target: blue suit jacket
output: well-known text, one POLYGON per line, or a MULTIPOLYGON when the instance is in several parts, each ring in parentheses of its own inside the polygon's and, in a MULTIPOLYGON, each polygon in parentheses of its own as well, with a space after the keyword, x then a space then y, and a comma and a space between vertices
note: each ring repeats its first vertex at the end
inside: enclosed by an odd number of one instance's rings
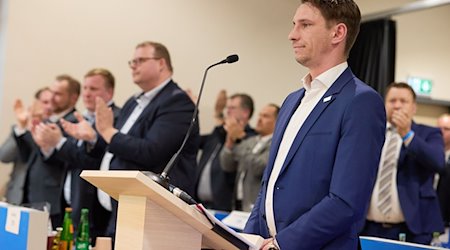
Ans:
MULTIPOLYGON (((358 244, 358 228, 363 222, 365 213, 376 176, 381 151, 385 136, 386 116, 382 99, 376 92, 354 76, 348 67, 338 78, 319 101, 301 127, 289 151, 275 185, 273 205, 277 232, 276 239, 282 250, 321 249, 356 249, 358 244)), ((266 238, 269 237, 266 219, 265 202, 267 185, 285 128, 304 95, 305 89, 300 89, 287 97, 280 111, 273 137, 268 166, 263 176, 261 190, 244 232, 258 234, 266 238)))
POLYGON ((444 170, 445 163, 444 144, 440 129, 413 123, 411 128, 415 133, 414 137, 407 148, 402 146, 398 163, 397 182, 400 204, 408 227, 414 234, 431 234, 434 232, 443 232, 444 228, 443 222, 436 193, 433 187, 434 176, 436 172, 440 172, 444 170))

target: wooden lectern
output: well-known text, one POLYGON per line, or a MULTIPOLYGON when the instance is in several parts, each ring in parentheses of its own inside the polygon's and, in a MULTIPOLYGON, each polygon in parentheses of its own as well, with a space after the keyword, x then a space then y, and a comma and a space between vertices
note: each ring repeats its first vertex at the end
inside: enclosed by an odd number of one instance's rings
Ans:
MULTIPOLYGON (((213 226, 203 214, 180 199, 139 171, 90 171, 84 170, 80 176, 115 199, 119 201, 115 243, 115 250, 151 250, 155 249, 160 250, 181 250, 198 250, 202 248, 215 249, 238 249, 236 246, 212 230, 213 226)), ((242 235, 247 239, 255 244, 261 243, 262 238, 254 235, 242 235)))

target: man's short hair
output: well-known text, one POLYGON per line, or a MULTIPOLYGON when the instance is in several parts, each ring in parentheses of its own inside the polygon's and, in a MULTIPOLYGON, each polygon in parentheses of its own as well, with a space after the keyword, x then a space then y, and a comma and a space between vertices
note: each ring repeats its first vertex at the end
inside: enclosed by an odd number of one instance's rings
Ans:
POLYGON ((404 82, 391 82, 386 88, 385 93, 385 97, 386 97, 391 88, 397 88, 406 89, 410 91, 413 97, 414 103, 416 100, 416 95, 414 89, 408 84, 404 82))
POLYGON ((79 81, 67 74, 61 74, 63 75, 58 75, 56 78, 57 81, 67 81, 68 83, 68 90, 69 94, 75 94, 79 96, 80 94, 81 86, 79 81))
POLYGON ((347 28, 347 35, 345 47, 345 54, 348 56, 353 45, 359 32, 361 19, 361 14, 358 5, 352 0, 302 0, 302 4, 308 3, 320 10, 321 13, 328 25, 340 23, 344 23, 347 28))
POLYGON ((162 44, 157 42, 149 41, 145 41, 140 43, 136 46, 136 50, 138 48, 149 46, 150 46, 154 48, 154 57, 157 58, 163 58, 166 62, 168 69, 171 72, 173 72, 173 67, 171 61, 170 55, 168 49, 162 44))
POLYGON ((35 99, 39 100, 40 98, 42 93, 46 91, 50 91, 51 92, 50 88, 48 87, 44 87, 39 89, 35 92, 34 98, 35 96, 35 99))
POLYGON ((280 108, 279 106, 273 103, 269 103, 268 106, 275 108, 275 115, 274 113, 275 117, 277 117, 279 112, 280 108))
POLYGON ((115 85, 115 79, 111 72, 106 69, 102 68, 95 68, 90 70, 85 74, 84 78, 90 77, 98 75, 102 77, 104 79, 105 83, 105 88, 108 89, 114 89, 115 85))
POLYGON ((240 105, 242 109, 250 110, 249 111, 249 119, 251 118, 254 112, 254 104, 253 100, 249 95, 241 93, 238 93, 231 96, 230 95, 230 99, 239 98, 240 100, 240 105))

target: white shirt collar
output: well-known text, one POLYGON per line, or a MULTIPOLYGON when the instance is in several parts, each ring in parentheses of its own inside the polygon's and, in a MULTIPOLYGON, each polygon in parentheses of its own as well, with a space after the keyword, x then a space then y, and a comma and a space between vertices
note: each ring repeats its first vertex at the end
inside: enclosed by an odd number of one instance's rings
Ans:
POLYGON ((324 72, 318 76, 314 79, 312 79, 310 73, 309 73, 302 78, 302 84, 306 91, 313 89, 319 88, 324 86, 328 89, 337 79, 348 67, 348 63, 346 61, 333 67, 324 72))
POLYGON ((170 76, 169 78, 164 81, 158 86, 146 92, 140 92, 135 94, 134 96, 137 101, 141 100, 144 101, 153 99, 160 91, 162 89, 172 80, 170 76))
POLYGON ((50 121, 55 123, 59 121, 60 119, 64 117, 75 108, 73 107, 71 107, 59 113, 51 115, 49 118, 50 121))
POLYGON ((262 142, 266 142, 270 140, 272 138, 273 134, 267 134, 269 135, 261 136, 259 134, 259 140, 262 142))

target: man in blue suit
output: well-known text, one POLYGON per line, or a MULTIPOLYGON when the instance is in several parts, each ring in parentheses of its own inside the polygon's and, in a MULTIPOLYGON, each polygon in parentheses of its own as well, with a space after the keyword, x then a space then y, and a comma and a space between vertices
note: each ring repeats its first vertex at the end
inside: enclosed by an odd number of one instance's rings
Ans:
POLYGON ((386 141, 380 163, 377 180, 374 188, 367 216, 367 222, 361 235, 373 236, 394 239, 398 239, 400 233, 406 233, 406 241, 429 245, 433 232, 443 232, 444 228, 437 196, 433 186, 435 173, 443 171, 445 167, 443 138, 440 129, 414 123, 412 118, 416 111, 416 96, 413 89, 407 83, 392 83, 386 88, 385 104, 388 121, 386 135, 386 141), (392 174, 386 175, 385 166, 389 164, 390 158, 394 161, 392 174), (391 144, 392 139, 397 143, 391 144))
POLYGON ((289 35, 297 62, 308 68, 309 72, 303 79, 303 88, 290 94, 284 102, 280 111, 272 141, 268 165, 262 179, 262 186, 256 202, 244 231, 260 235, 266 239, 261 249, 301 250, 326 249, 358 249, 358 228, 362 225, 375 179, 384 138, 386 117, 382 99, 376 92, 354 76, 346 62, 350 49, 359 31, 360 13, 358 6, 352 0, 344 1, 303 0, 296 13, 293 20, 294 27, 289 35))

